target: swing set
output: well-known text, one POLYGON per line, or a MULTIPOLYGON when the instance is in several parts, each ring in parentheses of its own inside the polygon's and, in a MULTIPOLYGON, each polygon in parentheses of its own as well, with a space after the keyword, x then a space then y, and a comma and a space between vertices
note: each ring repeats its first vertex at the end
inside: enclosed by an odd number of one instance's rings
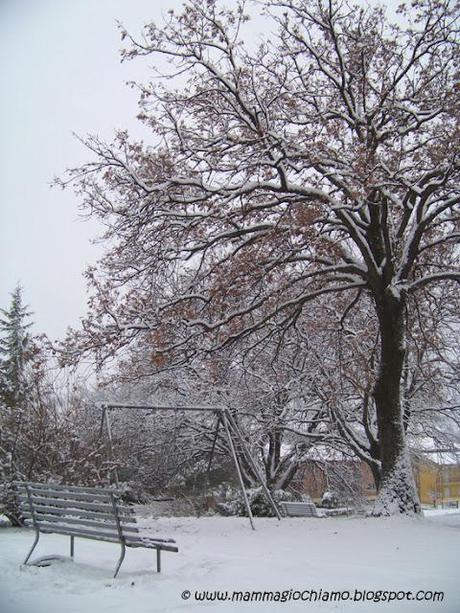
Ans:
MULTIPOLYGON (((242 474, 240 458, 244 458, 252 470, 264 494, 276 517, 280 520, 281 516, 280 512, 253 457, 252 457, 235 419, 227 408, 215 406, 186 406, 142 405, 117 403, 101 403, 102 413, 100 431, 101 437, 105 428, 107 436, 110 460, 114 462, 114 453, 110 414, 118 410, 127 409, 131 411, 143 411, 152 413, 159 411, 188 412, 204 412, 213 413, 216 418, 216 422, 206 474, 208 479, 220 429, 222 428, 229 445, 251 527, 254 531, 253 516, 242 474)), ((118 470, 115 465, 113 472, 115 484, 119 486, 118 470)))

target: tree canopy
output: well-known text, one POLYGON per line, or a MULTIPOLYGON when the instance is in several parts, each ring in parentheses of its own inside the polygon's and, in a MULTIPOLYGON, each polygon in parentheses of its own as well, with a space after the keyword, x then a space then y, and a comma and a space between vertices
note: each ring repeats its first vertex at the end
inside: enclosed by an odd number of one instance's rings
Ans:
POLYGON ((70 173, 87 211, 105 223, 106 256, 87 275, 93 291, 88 320, 67 341, 68 356, 92 350, 103 360, 141 338, 156 368, 175 368, 206 352, 217 352, 232 343, 258 343, 311 327, 310 304, 326 298, 337 311, 337 325, 342 327, 370 307, 377 348, 369 398, 375 410, 377 427, 375 443, 381 475, 377 513, 411 512, 419 509, 407 452, 402 385, 405 369, 408 326, 417 304, 426 303, 426 290, 437 296, 460 280, 458 261, 459 218, 458 35, 458 8, 452 1, 422 0, 401 5, 397 24, 387 20, 383 9, 323 0, 268 0, 261 5, 275 29, 256 49, 242 42, 250 32, 245 2, 237 2, 231 11, 214 0, 188 0, 180 14, 170 11, 163 25, 148 24, 139 40, 122 31, 129 45, 122 56, 127 60, 140 56, 163 57, 170 61, 171 73, 140 86, 141 119, 150 133, 150 144, 132 141, 126 132, 120 132, 111 145, 91 137, 85 142, 95 159, 70 173))

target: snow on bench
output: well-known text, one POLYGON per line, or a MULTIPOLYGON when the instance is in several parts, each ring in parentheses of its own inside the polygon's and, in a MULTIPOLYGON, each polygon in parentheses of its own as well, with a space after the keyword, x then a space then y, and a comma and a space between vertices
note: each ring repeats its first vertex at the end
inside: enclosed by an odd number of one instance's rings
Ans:
MULTIPOLYGON (((35 528, 35 540, 24 562, 26 565, 37 544, 41 533, 46 534, 56 533, 70 536, 70 558, 74 559, 74 538, 78 537, 116 543, 121 545, 121 554, 115 570, 114 577, 118 574, 126 552, 126 547, 142 547, 156 550, 157 562, 157 572, 161 571, 161 551, 179 552, 174 539, 152 538, 142 535, 142 529, 138 527, 133 509, 122 502, 116 491, 109 489, 23 482, 15 482, 21 512, 27 526, 35 528)), ((62 556, 45 556, 29 564, 43 565, 62 556)))
POLYGON ((312 502, 288 502, 284 501, 279 503, 283 513, 285 516, 296 517, 319 517, 315 504, 312 502))

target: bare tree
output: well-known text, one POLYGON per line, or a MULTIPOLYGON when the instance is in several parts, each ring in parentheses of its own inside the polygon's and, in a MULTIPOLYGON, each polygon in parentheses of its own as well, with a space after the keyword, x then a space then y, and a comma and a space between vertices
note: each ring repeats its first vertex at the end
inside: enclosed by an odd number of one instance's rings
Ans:
POLYGON ((153 134, 152 146, 131 142, 124 132, 109 146, 92 137, 86 143, 97 159, 74 171, 86 210, 106 223, 107 255, 88 276, 94 290, 91 312, 82 332, 69 337, 68 351, 96 350, 102 359, 143 334, 157 363, 181 364, 203 351, 216 351, 237 339, 266 337, 294 326, 311 302, 322 296, 342 296, 344 320, 351 305, 371 300, 377 324, 377 377, 371 393, 376 409, 381 476, 375 513, 417 512, 419 508, 405 437, 402 395, 410 298, 425 288, 459 281, 458 256, 458 44, 455 6, 448 1, 424 0, 400 8, 400 25, 389 23, 381 10, 319 0, 267 0, 265 9, 279 30, 252 52, 241 42, 247 26, 243 1, 230 12, 214 1, 189 0, 181 14, 170 13, 164 25, 148 24, 139 42, 122 32, 131 44, 123 57, 165 57, 172 62, 171 78, 141 86, 141 117, 153 134))
MULTIPOLYGON (((318 373, 315 357, 310 350, 311 343, 297 331, 292 330, 280 335, 273 335, 269 342, 254 346, 254 338, 248 348, 243 342, 235 346, 231 356, 229 370, 225 382, 227 391, 225 402, 234 409, 236 418, 240 420, 241 426, 254 457, 258 458, 263 468, 267 485, 273 490, 286 489, 296 476, 314 446, 327 441, 331 442, 337 439, 332 430, 328 406, 316 393, 316 380, 318 373)), ((250 465, 247 473, 251 475, 250 465)))

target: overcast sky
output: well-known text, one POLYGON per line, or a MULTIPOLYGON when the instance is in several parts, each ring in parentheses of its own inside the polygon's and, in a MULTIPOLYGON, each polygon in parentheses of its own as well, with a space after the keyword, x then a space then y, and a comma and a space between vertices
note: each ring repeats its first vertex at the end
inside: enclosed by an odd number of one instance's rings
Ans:
POLYGON ((0 307, 9 306, 11 292, 19 281, 23 286, 25 299, 33 311, 37 331, 45 332, 52 338, 62 337, 68 325, 76 326, 86 310, 85 284, 82 274, 87 264, 96 260, 99 250, 89 242, 99 233, 95 224, 80 220, 77 197, 69 190, 63 191, 49 186, 55 176, 62 176, 66 168, 83 162, 89 155, 72 134, 97 134, 110 140, 115 129, 127 127, 139 137, 141 126, 136 126, 137 94, 124 84, 128 79, 146 77, 146 68, 134 62, 120 63, 119 51, 121 43, 115 21, 120 20, 133 32, 139 32, 144 22, 161 19, 161 13, 182 3, 177 0, 164 0, 160 3, 148 0, 0 0, 0 68, 1 80, 0 115, 0 307))
MULTIPOLYGON (((49 187, 55 176, 63 176, 66 168, 79 165, 88 158, 88 153, 72 134, 95 134, 110 140, 116 128, 128 128, 133 135, 141 137, 143 128, 135 119, 137 112, 137 93, 125 85, 127 80, 145 80, 148 75, 147 66, 140 61, 120 63, 119 51, 121 43, 115 21, 120 20, 131 33, 138 33, 147 21, 161 21, 161 15, 169 9, 181 7, 182 0, 0 0, 0 72, 1 76, 0 123, 0 308, 9 306, 11 292, 18 282, 22 284, 26 301, 34 313, 36 332, 46 332, 51 339, 62 337, 68 325, 77 326, 86 309, 86 294, 83 272, 88 263, 95 262, 101 249, 90 243, 99 233, 95 223, 79 219, 78 199, 72 192, 49 187)), ((258 24, 252 22, 255 32, 258 24)))

